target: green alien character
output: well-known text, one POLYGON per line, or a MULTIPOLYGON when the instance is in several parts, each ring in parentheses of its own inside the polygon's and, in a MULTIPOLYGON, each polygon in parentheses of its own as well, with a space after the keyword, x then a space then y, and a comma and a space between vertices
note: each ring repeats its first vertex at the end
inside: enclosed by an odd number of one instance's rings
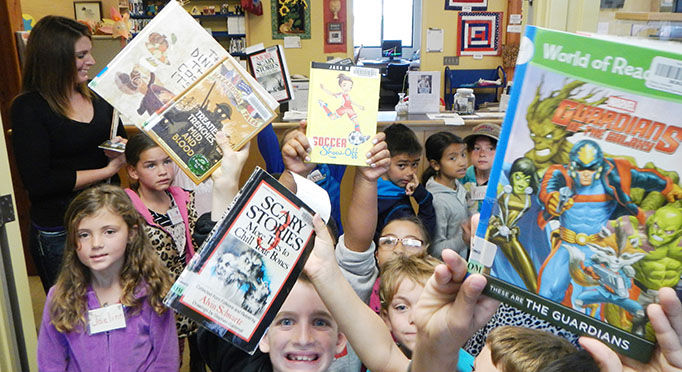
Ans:
POLYGON ((665 206, 660 208, 647 219, 646 226, 647 243, 642 247, 649 253, 635 265, 636 274, 635 279, 651 290, 656 291, 662 287, 675 287, 682 274, 682 211, 672 206, 665 206))
MULTIPOLYGON (((678 283, 682 274, 682 210, 672 205, 666 205, 653 212, 647 212, 648 216, 645 226, 636 227, 638 222, 632 217, 621 217, 621 221, 630 221, 629 238, 633 245, 642 249, 648 253, 642 259, 633 265, 635 272, 635 284, 641 289, 637 301, 645 308, 650 304, 657 301, 658 290, 663 287, 675 287, 678 283)), ((645 318, 639 321, 631 319, 633 332, 643 327, 649 319, 645 318)), ((619 323, 623 322, 621 315, 607 312, 606 318, 610 322, 619 323)), ((646 324, 646 338, 653 339, 653 330, 650 324, 646 324)))
POLYGON ((510 172, 510 184, 500 188, 497 198, 499 210, 495 215, 491 217, 486 239, 500 248, 512 267, 520 276, 527 289, 533 292, 537 292, 537 272, 532 259, 523 245, 519 240, 520 227, 516 224, 531 208, 533 195, 537 192, 539 186, 535 168, 532 161, 526 158, 518 158, 512 165, 510 172))

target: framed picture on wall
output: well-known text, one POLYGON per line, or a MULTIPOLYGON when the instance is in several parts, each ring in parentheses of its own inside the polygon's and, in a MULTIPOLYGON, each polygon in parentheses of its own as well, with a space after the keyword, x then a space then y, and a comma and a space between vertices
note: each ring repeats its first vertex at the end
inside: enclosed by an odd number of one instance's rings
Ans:
POLYGON ((487 0, 445 0, 445 10, 470 11, 483 11, 487 10, 487 0))
POLYGON ((80 21, 93 22, 100 22, 102 18, 102 6, 101 1, 74 1, 74 7, 75 19, 80 21))
POLYGON ((306 1, 298 0, 284 2, 278 1, 272 1, 271 9, 272 17, 271 21, 272 25, 272 34, 273 39, 283 39, 287 36, 297 36, 303 39, 310 39, 311 35, 310 24, 311 26, 310 15, 310 7, 306 1))
POLYGON ((330 44, 343 44, 343 23, 329 22, 328 25, 328 38, 327 42, 330 44))

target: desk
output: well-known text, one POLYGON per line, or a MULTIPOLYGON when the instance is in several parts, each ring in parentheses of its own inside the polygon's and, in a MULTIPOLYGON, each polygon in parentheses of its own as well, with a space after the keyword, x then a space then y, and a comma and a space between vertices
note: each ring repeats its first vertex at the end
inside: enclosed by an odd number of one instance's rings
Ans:
MULTIPOLYGON (((502 119, 496 118, 464 119, 465 125, 461 126, 457 126, 445 125, 443 119, 433 120, 428 118, 426 114, 409 114, 405 117, 398 118, 395 111, 379 111, 377 117, 377 130, 381 131, 386 127, 394 123, 402 123, 411 128, 423 142, 428 136, 420 138, 420 133, 429 132, 429 135, 437 131, 449 131, 457 135, 462 137, 470 133, 474 126, 483 123, 492 123, 501 125, 502 119)), ((273 126, 279 137, 286 129, 300 125, 296 121, 291 122, 274 122, 273 126)))
POLYGON ((388 64, 394 63, 399 64, 409 63, 410 65, 409 70, 419 70, 420 66, 420 60, 411 61, 406 59, 395 59, 391 60, 381 58, 383 59, 360 59, 356 65, 364 67, 376 68, 380 69, 381 74, 385 74, 387 69, 388 64))

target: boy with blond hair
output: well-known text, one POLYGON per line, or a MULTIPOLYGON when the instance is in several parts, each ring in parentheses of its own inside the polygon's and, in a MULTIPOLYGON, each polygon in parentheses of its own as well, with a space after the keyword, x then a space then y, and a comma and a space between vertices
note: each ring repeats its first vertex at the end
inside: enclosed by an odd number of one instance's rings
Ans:
MULTIPOLYGON (((437 265, 442 264, 440 260, 426 254, 413 256, 397 255, 383 265, 381 274, 382 278, 379 292, 381 301, 381 309, 380 314, 402 352, 409 358, 415 346, 417 329, 413 321, 413 312, 426 283, 433 274, 437 265)), ((474 358, 464 350, 460 349, 457 371, 467 372, 472 370, 474 358)))

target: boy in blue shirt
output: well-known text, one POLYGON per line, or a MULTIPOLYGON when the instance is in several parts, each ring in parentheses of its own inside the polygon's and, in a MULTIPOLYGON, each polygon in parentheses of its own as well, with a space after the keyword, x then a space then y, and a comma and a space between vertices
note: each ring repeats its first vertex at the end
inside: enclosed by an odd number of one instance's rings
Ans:
POLYGON ((378 180, 378 219, 376 229, 376 236, 391 220, 409 215, 416 215, 409 197, 413 197, 418 205, 418 215, 432 237, 436 226, 436 215, 432 204, 433 197, 419 181, 417 175, 417 168, 421 159, 422 147, 413 131, 403 124, 397 123, 389 126, 384 130, 386 143, 391 157, 391 162, 388 172, 378 180))

